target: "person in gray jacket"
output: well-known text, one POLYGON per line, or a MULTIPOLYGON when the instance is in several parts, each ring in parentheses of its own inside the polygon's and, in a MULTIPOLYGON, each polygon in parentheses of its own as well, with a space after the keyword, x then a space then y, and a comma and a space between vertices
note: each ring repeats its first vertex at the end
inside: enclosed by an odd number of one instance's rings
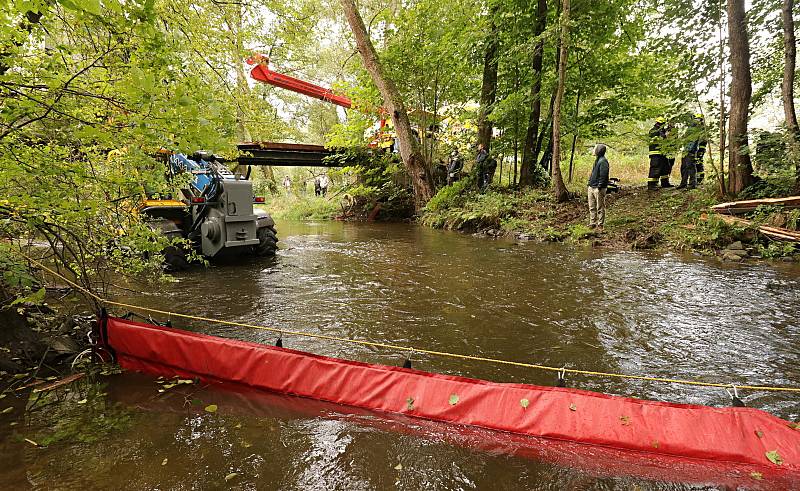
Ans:
POLYGON ((602 231, 605 219, 605 198, 609 182, 609 163, 605 156, 607 147, 603 144, 597 144, 594 149, 593 153, 596 157, 588 183, 589 226, 602 231))

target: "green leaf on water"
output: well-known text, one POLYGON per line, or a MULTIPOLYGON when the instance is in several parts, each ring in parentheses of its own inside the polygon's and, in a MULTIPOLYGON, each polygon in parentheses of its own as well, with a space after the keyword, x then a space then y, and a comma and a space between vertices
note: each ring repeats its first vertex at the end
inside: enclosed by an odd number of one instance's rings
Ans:
POLYGON ((6 394, 0 394, 0 399, 2 399, 6 397, 6 394))
POLYGON ((205 411, 209 412, 210 413, 214 413, 217 411, 218 407, 217 405, 213 404, 212 404, 205 407, 205 411))
POLYGON ((1 414, 6 414, 10 413, 15 409, 12 407, 7 407, 1 412, 0 413, 1 414))
POLYGON ((168 458, 164 458, 161 464, 162 466, 166 466, 168 463, 168 458))
POLYGON ((237 423, 235 426, 236 429, 240 429, 242 428, 242 424, 241 423, 237 423))
POLYGON ((163 385, 163 388, 166 389, 170 389, 176 386, 178 384, 170 383, 172 384, 167 384, 163 385))
POLYGON ((253 445, 250 443, 245 441, 241 441, 243 442, 241 443, 244 448, 249 448, 253 445))
POLYGON ((237 477, 238 475, 239 474, 234 472, 229 474, 225 477, 225 481, 227 482, 237 477))
POLYGON ((459 401, 459 396, 455 394, 451 394, 449 398, 449 404, 452 406, 458 403, 459 401))
POLYGON ((177 381, 177 384, 193 384, 194 382, 193 380, 187 379, 181 379, 177 381))
POLYGON ((750 476, 755 480, 759 480, 759 481, 763 479, 763 474, 759 472, 754 472, 756 471, 752 472, 751 471, 750 476))
POLYGON ((410 411, 414 409, 414 398, 410 397, 406 399, 407 410, 409 410, 410 411))
POLYGON ((89 401, 85 398, 83 399, 82 399, 78 401, 77 400, 77 404, 85 404, 89 401))
POLYGON ((401 463, 399 463, 393 468, 396 470, 403 470, 403 467, 401 463))
POLYGON ((529 405, 529 400, 525 398, 524 398, 520 400, 520 404, 522 408, 527 408, 529 405))
POLYGON ((766 456, 769 461, 777 465, 782 465, 783 461, 782 457, 779 454, 777 450, 773 450, 765 453, 766 456))

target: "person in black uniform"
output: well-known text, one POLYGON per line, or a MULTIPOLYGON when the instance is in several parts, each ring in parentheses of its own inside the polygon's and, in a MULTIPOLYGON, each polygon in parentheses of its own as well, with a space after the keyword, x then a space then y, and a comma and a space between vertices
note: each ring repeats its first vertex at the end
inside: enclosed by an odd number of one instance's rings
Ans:
POLYGON ((447 169, 447 185, 450 185, 459 180, 461 171, 462 171, 464 163, 463 159, 459 152, 457 148, 454 148, 451 154, 447 169))
POLYGON ((663 170, 667 168, 668 162, 664 153, 664 149, 666 137, 666 120, 663 118, 657 118, 654 125, 649 132, 649 155, 650 163, 647 184, 648 190, 654 190, 658 189, 659 181, 663 170))
POLYGON ((681 182, 677 189, 689 188, 687 189, 694 189, 702 180, 701 173, 703 168, 702 164, 707 144, 705 134, 704 120, 702 114, 695 114, 694 118, 688 129, 687 137, 690 139, 686 144, 682 160, 681 171, 681 182))

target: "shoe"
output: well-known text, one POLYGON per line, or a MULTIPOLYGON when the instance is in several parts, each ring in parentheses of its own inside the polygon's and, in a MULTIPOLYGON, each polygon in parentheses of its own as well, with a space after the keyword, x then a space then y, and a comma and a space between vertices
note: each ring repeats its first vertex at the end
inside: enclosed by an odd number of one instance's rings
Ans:
POLYGON ((664 188, 673 188, 676 187, 668 182, 663 183, 662 181, 661 187, 664 188))

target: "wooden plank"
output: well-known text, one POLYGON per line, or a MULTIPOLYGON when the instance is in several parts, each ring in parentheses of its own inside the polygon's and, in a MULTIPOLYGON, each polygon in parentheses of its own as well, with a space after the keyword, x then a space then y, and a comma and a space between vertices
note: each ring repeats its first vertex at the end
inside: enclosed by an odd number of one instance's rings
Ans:
MULTIPOLYGON (((764 235, 772 239, 785 241, 800 242, 800 232, 797 232, 782 228, 766 226, 759 226, 758 231, 764 235)), ((744 226, 751 226, 752 222, 751 221, 736 217, 727 215, 719 215, 719 218, 723 220, 725 223, 744 226)))
POLYGON ((34 389, 34 392, 42 392, 52 390, 61 386, 69 384, 80 379, 85 376, 85 372, 81 372, 63 378, 59 380, 45 386, 34 389))

